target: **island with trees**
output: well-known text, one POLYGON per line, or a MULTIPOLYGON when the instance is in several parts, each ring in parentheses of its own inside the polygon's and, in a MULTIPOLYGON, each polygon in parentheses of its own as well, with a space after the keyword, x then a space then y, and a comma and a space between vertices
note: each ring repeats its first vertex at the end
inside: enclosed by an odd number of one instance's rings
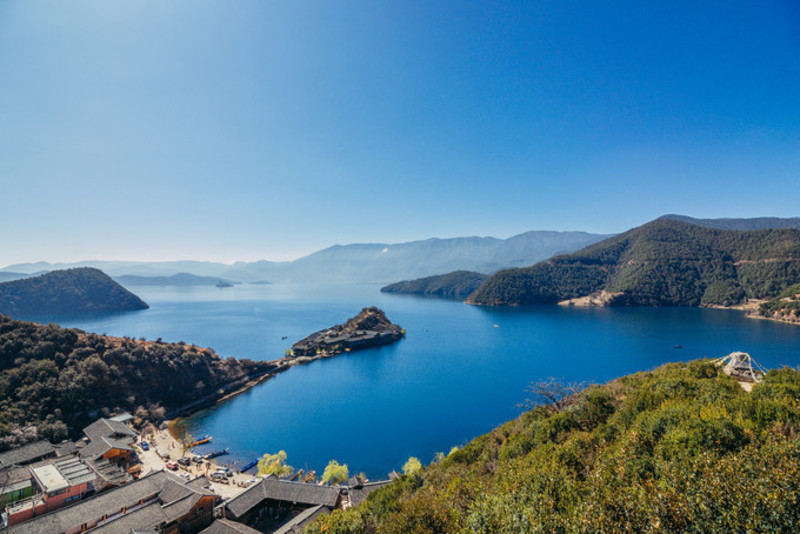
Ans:
POLYGON ((331 356, 346 351, 358 350, 393 343, 399 340, 405 335, 405 331, 398 325, 391 323, 382 310, 374 306, 365 308, 357 315, 344 323, 316 332, 297 342, 291 347, 291 357, 306 357, 331 356))

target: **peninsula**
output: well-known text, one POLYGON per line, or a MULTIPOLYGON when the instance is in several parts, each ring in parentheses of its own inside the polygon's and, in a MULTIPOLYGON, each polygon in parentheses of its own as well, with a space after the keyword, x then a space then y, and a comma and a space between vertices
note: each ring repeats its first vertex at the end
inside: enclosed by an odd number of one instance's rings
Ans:
POLYGON ((356 350, 393 343, 397 341, 404 336, 405 332, 401 327, 392 323, 388 319, 383 311, 373 306, 364 309, 357 315, 344 323, 314 333, 299 341, 293 345, 291 351, 293 357, 312 357, 324 355, 331 356, 346 351, 356 350))

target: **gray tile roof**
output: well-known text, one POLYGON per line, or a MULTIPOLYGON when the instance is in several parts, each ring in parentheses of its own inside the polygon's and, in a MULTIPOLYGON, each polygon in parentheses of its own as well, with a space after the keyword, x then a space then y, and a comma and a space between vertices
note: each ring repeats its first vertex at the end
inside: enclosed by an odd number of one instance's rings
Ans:
POLYGON ((306 526, 317 517, 324 514, 328 514, 332 511, 330 507, 319 505, 305 510, 291 519, 277 530, 274 531, 273 534, 289 534, 302 533, 306 526))
POLYGON ((47 440, 42 440, 34 442, 0 453, 0 467, 4 467, 12 465, 23 465, 34 461, 55 453, 56 447, 47 440))
POLYGON ((83 429, 85 435, 91 439, 98 437, 110 437, 115 435, 136 437, 136 433, 122 422, 104 418, 99 419, 83 429))
POLYGON ((236 518, 240 517, 267 499, 307 505, 324 505, 333 508, 337 505, 341 491, 339 487, 322 486, 278 479, 274 477, 267 477, 227 503, 226 507, 236 518))
POLYGON ((156 502, 141 508, 120 518, 91 530, 92 533, 103 534, 127 534, 144 529, 146 524, 148 527, 154 527, 159 525, 168 521, 167 517, 160 505, 156 502))
POLYGON ((202 534, 262 534, 261 532, 241 523, 225 519, 217 519, 208 527, 199 533, 202 534))
MULTIPOLYGON (((203 495, 213 495, 212 493, 187 486, 179 477, 163 471, 159 471, 146 476, 136 481, 103 493, 74 505, 69 506, 9 528, 3 534, 20 534, 61 533, 79 527, 84 523, 96 520, 104 515, 119 512, 123 506, 132 506, 143 500, 158 496, 159 502, 155 503, 160 511, 159 517, 174 518, 181 517, 174 515, 187 508, 187 502, 199 499, 203 495), (165 496, 173 499, 174 506, 162 506, 166 504, 161 498, 161 491, 165 491, 165 496), (184 498, 180 499, 178 488, 182 488, 184 498)), ((110 526, 117 521, 131 521, 124 516, 105 525, 106 532, 116 532, 110 526)), ((139 514, 141 518, 159 515, 152 511, 139 514)), ((154 526, 139 522, 138 526, 145 529, 154 526)), ((139 510, 131 512, 132 516, 139 510)))
POLYGON ((252 509, 257 506, 266 498, 262 486, 263 478, 262 481, 253 485, 237 496, 233 498, 226 504, 226 508, 237 518, 242 516, 252 509))
POLYGON ((100 458, 109 451, 116 448, 121 450, 134 451, 130 445, 132 440, 129 439, 125 441, 107 437, 97 436, 92 438, 89 444, 79 450, 79 454, 83 457, 93 459, 98 459, 100 458))

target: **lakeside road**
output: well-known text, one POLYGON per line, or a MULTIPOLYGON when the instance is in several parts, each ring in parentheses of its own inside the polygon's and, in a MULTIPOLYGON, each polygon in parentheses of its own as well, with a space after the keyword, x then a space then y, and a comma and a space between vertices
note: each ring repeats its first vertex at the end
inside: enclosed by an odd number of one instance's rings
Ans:
MULTIPOLYGON (((206 476, 222 466, 213 460, 205 461, 201 464, 192 463, 188 466, 178 465, 178 471, 172 471, 166 468, 166 461, 177 461, 182 455, 181 444, 170 435, 169 430, 159 430, 154 433, 149 433, 138 436, 136 446, 143 465, 141 476, 143 476, 155 471, 166 470, 180 476, 185 473, 192 479, 199 477, 205 477, 213 491, 225 500, 232 498, 241 493, 255 481, 254 476, 235 472, 233 476, 227 478, 228 484, 213 481, 206 476), (149 450, 143 451, 139 445, 143 439, 150 445, 149 450), (161 452, 165 457, 159 456, 161 452)), ((186 457, 193 457, 193 453, 187 452, 186 457)))

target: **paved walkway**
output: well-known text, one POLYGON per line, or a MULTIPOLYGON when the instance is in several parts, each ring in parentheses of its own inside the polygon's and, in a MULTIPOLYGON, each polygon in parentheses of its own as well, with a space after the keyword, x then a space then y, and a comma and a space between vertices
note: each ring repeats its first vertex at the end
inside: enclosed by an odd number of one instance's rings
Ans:
MULTIPOLYGON (((181 457, 182 451, 179 443, 165 430, 161 430, 153 434, 140 436, 136 444, 143 439, 147 441, 151 448, 147 451, 139 450, 139 457, 143 464, 142 476, 154 471, 165 469, 166 462, 170 460, 176 461, 181 457), (167 458, 162 458, 158 453, 163 453, 167 458)), ((243 492, 254 479, 253 475, 235 473, 233 477, 228 477, 229 484, 225 484, 208 480, 209 484, 213 491, 225 499, 229 499, 243 492)), ((201 464, 192 463, 186 467, 179 465, 179 469, 173 473, 180 475, 186 473, 191 479, 211 473, 217 468, 217 464, 213 461, 205 461, 201 464)), ((191 458, 193 453, 187 452, 186 456, 191 458)))

